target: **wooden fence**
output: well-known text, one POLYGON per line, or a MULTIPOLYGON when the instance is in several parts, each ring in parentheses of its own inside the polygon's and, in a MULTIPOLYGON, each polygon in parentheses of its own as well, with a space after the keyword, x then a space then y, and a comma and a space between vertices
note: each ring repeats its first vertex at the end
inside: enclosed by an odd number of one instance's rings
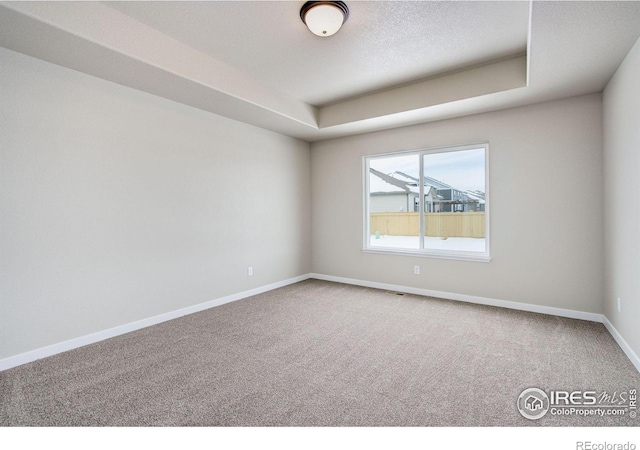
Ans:
MULTIPOLYGON (((449 212, 441 213, 425 213, 425 236, 434 237, 462 237, 485 238, 485 211, 477 212, 453 213, 449 212)), ((372 235, 378 232, 382 235, 405 236, 419 236, 419 228, 420 224, 419 213, 415 212, 404 213, 400 212, 397 213, 371 213, 370 218, 370 231, 372 235)))

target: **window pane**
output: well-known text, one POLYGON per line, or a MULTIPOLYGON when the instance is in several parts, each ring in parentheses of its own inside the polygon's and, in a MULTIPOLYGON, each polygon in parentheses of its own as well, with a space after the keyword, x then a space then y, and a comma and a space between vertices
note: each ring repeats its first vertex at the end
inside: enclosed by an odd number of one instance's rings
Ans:
POLYGON ((370 159, 369 164, 369 239, 370 247, 387 248, 420 249, 419 187, 419 158, 417 154, 370 159))
POLYGON ((423 155, 424 173, 424 250, 479 252, 486 252, 485 225, 485 148, 477 149, 431 153, 423 155))

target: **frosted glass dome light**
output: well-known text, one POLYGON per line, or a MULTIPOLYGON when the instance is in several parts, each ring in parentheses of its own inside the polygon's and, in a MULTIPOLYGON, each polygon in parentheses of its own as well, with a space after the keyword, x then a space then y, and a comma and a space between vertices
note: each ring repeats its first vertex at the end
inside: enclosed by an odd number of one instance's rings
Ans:
POLYGON ((301 9, 300 14, 301 19, 307 26, 311 32, 318 36, 323 37, 331 36, 338 32, 344 23, 348 19, 349 11, 345 3, 340 1, 310 1, 305 3, 301 9))

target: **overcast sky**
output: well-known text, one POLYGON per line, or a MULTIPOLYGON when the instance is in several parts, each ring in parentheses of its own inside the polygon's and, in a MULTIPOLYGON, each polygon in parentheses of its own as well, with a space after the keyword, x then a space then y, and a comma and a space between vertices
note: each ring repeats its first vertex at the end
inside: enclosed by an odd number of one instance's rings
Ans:
MULTIPOLYGON (((485 172, 484 149, 474 149, 462 151, 435 153, 425 155, 425 176, 429 176, 448 184, 459 190, 474 190, 485 191, 485 172)), ((417 178, 419 177, 419 158, 416 154, 374 159, 370 160, 370 167, 386 174, 396 171, 400 171, 417 178)))

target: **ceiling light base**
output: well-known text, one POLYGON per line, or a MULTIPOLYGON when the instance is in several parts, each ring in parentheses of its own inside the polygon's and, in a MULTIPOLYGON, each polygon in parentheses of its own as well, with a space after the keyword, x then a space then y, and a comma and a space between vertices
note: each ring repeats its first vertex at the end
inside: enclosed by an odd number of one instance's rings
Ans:
POLYGON ((338 32, 342 26, 347 20, 349 16, 349 10, 346 4, 341 1, 308 1, 302 7, 300 11, 300 18, 313 34, 322 37, 328 37, 338 32))

